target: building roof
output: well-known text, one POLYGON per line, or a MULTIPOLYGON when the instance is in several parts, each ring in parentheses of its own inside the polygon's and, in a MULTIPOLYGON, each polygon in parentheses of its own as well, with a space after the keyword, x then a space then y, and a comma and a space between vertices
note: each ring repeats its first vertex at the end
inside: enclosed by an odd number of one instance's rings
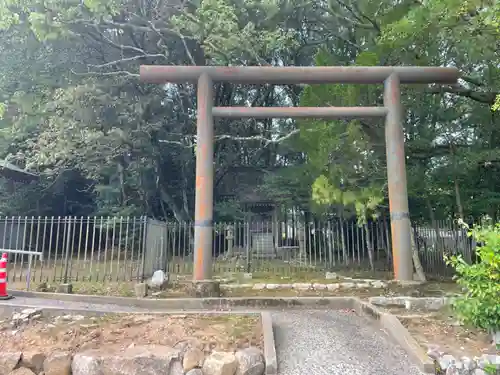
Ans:
POLYGON ((5 160, 0 160, 0 176, 12 180, 22 182, 30 182, 39 180, 39 175, 22 169, 18 167, 13 164, 8 162, 5 160))

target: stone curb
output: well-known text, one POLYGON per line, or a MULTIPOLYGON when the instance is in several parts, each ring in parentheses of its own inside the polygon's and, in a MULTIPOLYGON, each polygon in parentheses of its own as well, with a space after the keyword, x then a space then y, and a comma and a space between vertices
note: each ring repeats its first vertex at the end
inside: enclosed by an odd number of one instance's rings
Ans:
MULTIPOLYGON (((17 291, 10 291, 14 297, 35 298, 80 303, 86 303, 100 305, 111 305, 132 307, 153 310, 183 310, 227 309, 238 307, 246 307, 263 309, 270 308, 281 308, 285 307, 292 308, 306 307, 310 309, 327 307, 337 309, 345 309, 352 308, 351 297, 240 297, 218 298, 177 298, 153 299, 126 297, 100 296, 54 293, 17 291)), ((15 298, 8 303, 15 304, 15 298)), ((6 306, 7 304, 0 304, 0 306, 6 306)))
POLYGON ((353 306, 357 313, 360 314, 368 315, 379 322, 382 329, 384 329, 394 342, 401 346, 408 355, 413 363, 417 365, 421 371, 431 374, 435 374, 435 368, 434 361, 428 357, 427 353, 424 350, 411 335, 409 331, 403 326, 397 317, 391 314, 383 312, 378 309, 372 304, 362 301, 357 298, 353 298, 353 306))
POLYGON ((272 322, 272 318, 271 313, 267 312, 261 312, 261 322, 263 331, 264 341, 264 348, 265 370, 265 375, 276 375, 278 369, 276 347, 272 322))
POLYGON ((448 297, 419 297, 401 296, 393 297, 377 296, 375 297, 370 297, 369 301, 372 305, 385 307, 388 306, 396 306, 407 310, 418 309, 422 309, 430 311, 436 311, 447 305, 451 304, 454 298, 448 297))
POLYGON ((382 289, 388 287, 389 284, 398 283, 393 280, 385 281, 370 279, 353 279, 343 278, 345 279, 335 281, 328 283, 308 283, 304 282, 300 283, 256 283, 252 284, 248 283, 238 284, 221 284, 220 288, 224 290, 241 289, 264 290, 279 290, 320 291, 328 290, 333 291, 341 289, 363 289, 367 288, 382 289))
POLYGON ((96 307, 95 306, 89 309, 84 309, 64 307, 47 306, 23 304, 12 304, 6 305, 0 304, 0 317, 20 312, 26 309, 35 309, 40 310, 43 317, 54 317, 62 315, 100 316, 117 314, 128 315, 141 315, 145 314, 150 315, 166 315, 170 314, 175 315, 201 315, 199 314, 208 315, 223 315, 227 314, 240 315, 260 315, 262 311, 254 311, 245 309, 225 311, 215 310, 192 310, 174 309, 150 311, 138 311, 116 310, 111 311, 107 309, 96 307))

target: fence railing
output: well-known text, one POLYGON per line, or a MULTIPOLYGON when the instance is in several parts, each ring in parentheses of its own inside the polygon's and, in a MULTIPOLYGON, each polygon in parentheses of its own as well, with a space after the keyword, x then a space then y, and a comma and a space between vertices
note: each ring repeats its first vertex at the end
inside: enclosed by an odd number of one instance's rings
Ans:
MULTIPOLYGON (((9 282, 25 282, 27 278, 33 281, 123 281, 142 280, 151 276, 154 270, 161 269, 177 275, 189 277, 193 270, 193 222, 163 222, 142 217, 0 217, 0 247, 7 249, 43 252, 43 260, 34 260, 30 269, 27 257, 20 254, 11 255, 9 259, 9 282)), ((294 221, 284 221, 215 223, 213 237, 213 269, 215 274, 226 274, 230 272, 248 272, 287 276, 300 273, 314 277, 327 270, 352 270, 372 272, 392 270, 392 257, 389 222, 382 219, 359 226, 354 221, 334 220, 306 223, 294 221)), ((467 261, 474 261, 474 244, 454 222, 438 222, 428 226, 415 226, 413 230, 414 237, 424 269, 429 276, 442 277, 452 276, 452 270, 444 263, 444 254, 462 254, 467 261)))
POLYGON ((25 281, 27 277, 34 281, 119 281, 143 278, 144 248, 147 219, 138 217, 8 217, 0 219, 0 243, 3 248, 22 250, 40 251, 44 253, 43 261, 34 261, 28 276, 29 265, 27 257, 17 254, 9 256, 8 282, 25 281))

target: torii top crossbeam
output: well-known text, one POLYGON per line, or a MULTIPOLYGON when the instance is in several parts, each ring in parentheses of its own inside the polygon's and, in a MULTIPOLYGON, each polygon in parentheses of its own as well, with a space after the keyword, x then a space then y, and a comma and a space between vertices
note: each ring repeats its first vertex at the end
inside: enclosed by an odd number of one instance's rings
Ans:
POLYGON ((196 66, 152 66, 144 65, 139 68, 142 82, 161 84, 168 83, 175 83, 196 82, 203 73, 207 73, 214 82, 225 82, 255 84, 263 83, 276 84, 296 84, 300 83, 309 84, 335 83, 350 84, 373 84, 382 83, 390 76, 395 73, 402 84, 434 83, 439 84, 455 84, 459 76, 458 69, 451 67, 325 67, 252 67, 196 66))

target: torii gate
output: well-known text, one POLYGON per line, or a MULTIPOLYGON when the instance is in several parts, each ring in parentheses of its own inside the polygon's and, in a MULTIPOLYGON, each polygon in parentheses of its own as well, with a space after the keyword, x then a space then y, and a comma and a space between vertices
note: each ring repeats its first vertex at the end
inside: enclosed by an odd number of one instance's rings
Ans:
POLYGON ((140 69, 140 79, 145 82, 158 84, 191 82, 198 84, 196 174, 195 229, 194 245, 195 249, 193 281, 200 282, 211 280, 212 252, 214 149, 214 117, 237 118, 324 118, 328 119, 345 118, 386 117, 385 131, 393 260, 395 279, 408 281, 413 279, 413 269, 411 249, 411 229, 409 215, 404 147, 403 114, 400 98, 400 84, 456 84, 459 77, 459 71, 455 68, 429 67, 233 67, 211 66, 150 66, 142 65, 140 69), (213 82, 228 82, 244 84, 327 84, 384 84, 384 107, 214 107, 213 98, 213 82))

